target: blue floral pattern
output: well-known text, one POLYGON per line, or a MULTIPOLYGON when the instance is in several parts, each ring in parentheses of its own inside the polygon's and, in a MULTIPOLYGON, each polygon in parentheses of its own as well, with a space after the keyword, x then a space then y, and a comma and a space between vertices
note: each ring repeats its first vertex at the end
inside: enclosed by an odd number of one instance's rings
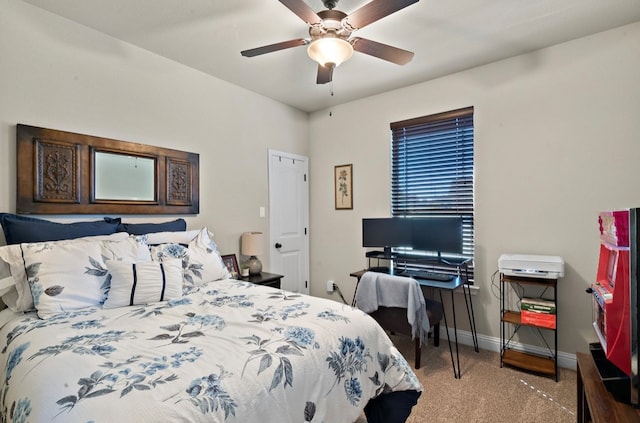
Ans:
POLYGON ((237 404, 229 394, 224 389, 222 382, 224 378, 233 375, 227 373, 222 369, 220 376, 213 373, 209 375, 193 380, 186 390, 188 398, 192 404, 198 407, 200 411, 204 414, 217 411, 221 408, 224 412, 225 421, 231 415, 235 416, 235 411, 237 404))
POLYGON ((366 374, 367 368, 367 363, 372 360, 372 356, 360 337, 354 339, 341 337, 340 340, 340 347, 338 351, 331 352, 326 359, 328 366, 333 372, 336 378, 336 383, 340 383, 344 379, 344 388, 346 396, 352 405, 356 405, 360 402, 362 394, 362 387, 359 378, 362 374, 366 374))
POLYGON ((27 342, 18 346, 9 353, 6 365, 4 381, 0 393, 3 402, 0 414, 0 421, 4 422, 9 420, 6 418, 10 418, 12 422, 26 422, 31 412, 31 401, 27 398, 21 398, 9 404, 7 403, 6 398, 9 388, 9 384, 11 377, 13 371, 22 360, 24 353, 31 343, 27 342))
POLYGON ((110 420, 150 421, 151 416, 170 416, 172 420, 203 422, 291 421, 351 423, 357 419, 370 398, 384 392, 422 388, 407 362, 394 347, 384 332, 359 310, 330 301, 232 280, 222 280, 190 288, 188 296, 162 303, 105 310, 95 307, 58 314, 45 321, 31 313, 11 321, 0 330, 1 353, 5 365, 0 365, 0 422, 55 421, 102 421, 107 406, 110 420))
MULTIPOLYGON (((210 237, 207 228, 203 228, 197 236, 188 245, 184 245, 175 243, 169 243, 151 246, 150 251, 153 260, 162 261, 170 259, 181 259, 183 271, 184 286, 188 287, 201 284, 209 281, 222 279, 230 276, 224 265, 218 252, 216 244, 210 237)), ((191 291, 189 289, 185 294, 191 291)))

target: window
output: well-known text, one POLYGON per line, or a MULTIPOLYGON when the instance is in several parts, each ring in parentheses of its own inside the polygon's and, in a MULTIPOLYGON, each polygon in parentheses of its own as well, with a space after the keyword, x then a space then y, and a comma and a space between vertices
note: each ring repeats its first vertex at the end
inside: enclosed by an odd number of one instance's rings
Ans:
MULTIPOLYGON (((473 107, 391 123, 392 140, 391 163, 391 199, 392 217, 458 216, 463 219, 463 255, 448 254, 452 258, 474 258, 474 144, 473 107)), ((469 281, 473 281, 473 262, 471 261, 469 281)), ((440 252, 446 257, 446 252, 440 252)), ((428 252, 422 254, 434 254, 428 252)))

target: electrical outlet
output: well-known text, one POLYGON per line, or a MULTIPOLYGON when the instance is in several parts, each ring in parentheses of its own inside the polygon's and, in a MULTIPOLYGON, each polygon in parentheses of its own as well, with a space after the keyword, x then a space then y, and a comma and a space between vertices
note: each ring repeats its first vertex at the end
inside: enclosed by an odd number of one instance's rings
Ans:
POLYGON ((327 280, 327 292, 333 292, 334 290, 334 282, 333 280, 329 280, 328 282, 327 280))

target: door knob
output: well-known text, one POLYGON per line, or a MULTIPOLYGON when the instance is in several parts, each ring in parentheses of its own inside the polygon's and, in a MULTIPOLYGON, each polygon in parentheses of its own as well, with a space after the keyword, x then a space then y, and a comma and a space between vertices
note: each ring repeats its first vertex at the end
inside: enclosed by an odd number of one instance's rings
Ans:
POLYGON ((281 244, 277 242, 276 241, 275 245, 274 245, 276 249, 280 249, 282 246, 282 244, 281 244))

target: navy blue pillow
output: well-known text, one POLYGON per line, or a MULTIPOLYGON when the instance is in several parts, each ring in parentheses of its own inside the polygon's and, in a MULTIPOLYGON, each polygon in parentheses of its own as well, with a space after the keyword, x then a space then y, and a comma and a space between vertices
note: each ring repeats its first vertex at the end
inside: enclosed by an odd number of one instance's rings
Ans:
POLYGON ((91 236, 104 235, 109 235, 115 233, 121 220, 120 218, 104 218, 103 220, 86 222, 60 223, 8 213, 0 213, 0 220, 7 244, 14 244, 35 242, 54 241, 91 236))
POLYGON ((118 227, 118 232, 126 232, 133 235, 142 235, 150 233, 165 232, 171 232, 186 231, 186 221, 180 218, 173 221, 158 223, 121 223, 118 227))

